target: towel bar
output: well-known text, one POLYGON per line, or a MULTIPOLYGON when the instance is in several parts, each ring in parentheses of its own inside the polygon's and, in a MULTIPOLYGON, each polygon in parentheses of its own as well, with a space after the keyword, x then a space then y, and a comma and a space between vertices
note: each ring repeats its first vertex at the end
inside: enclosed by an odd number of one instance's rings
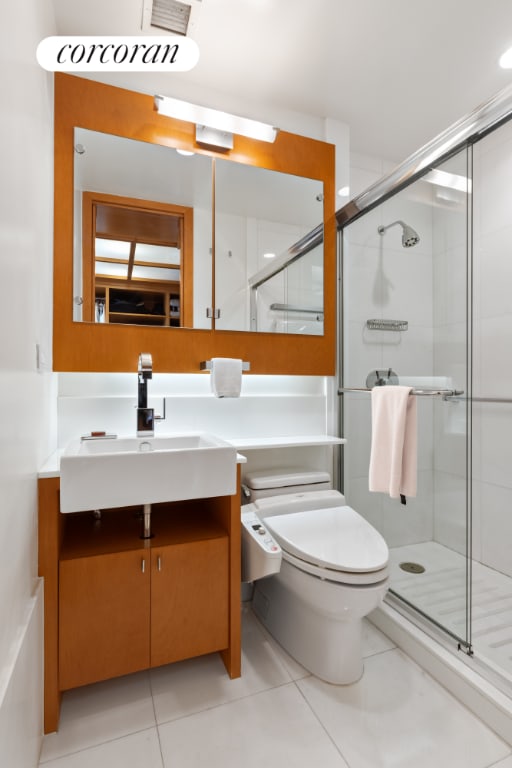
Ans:
POLYGON ((323 316, 324 312, 323 308, 309 307, 305 307, 300 305, 296 305, 279 303, 272 303, 270 306, 270 310, 289 312, 293 312, 310 314, 321 315, 323 316))
MULTIPOLYGON (((410 394, 417 396, 440 396, 444 398, 455 397, 464 394, 463 390, 443 389, 435 389, 429 390, 413 389, 410 394)), ((341 395, 347 392, 364 392, 369 393, 373 389, 369 388, 342 387, 338 389, 338 395, 341 395)), ((392 384, 387 386, 393 386, 392 384)))

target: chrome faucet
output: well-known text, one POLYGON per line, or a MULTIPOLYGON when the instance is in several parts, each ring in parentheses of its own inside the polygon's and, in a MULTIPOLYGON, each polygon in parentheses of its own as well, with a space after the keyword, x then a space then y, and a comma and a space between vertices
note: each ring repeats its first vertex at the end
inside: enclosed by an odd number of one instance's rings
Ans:
POLYGON ((154 435, 154 423, 155 417, 153 408, 148 408, 147 381, 152 378, 152 358, 150 353, 140 353, 138 363, 138 395, 137 418, 137 437, 150 437, 154 435))

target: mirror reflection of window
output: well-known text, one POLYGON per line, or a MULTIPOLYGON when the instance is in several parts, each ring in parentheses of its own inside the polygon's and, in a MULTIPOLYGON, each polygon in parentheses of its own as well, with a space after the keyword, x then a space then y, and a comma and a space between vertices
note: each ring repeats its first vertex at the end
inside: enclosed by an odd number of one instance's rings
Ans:
MULTIPOLYGON (((74 321, 119 322, 142 325, 165 325, 202 328, 211 328, 211 322, 206 316, 206 307, 211 305, 211 168, 211 158, 197 154, 185 158, 173 148, 75 127, 74 185, 75 189, 74 220, 74 302, 73 317, 74 321), (105 220, 109 211, 98 204, 99 217, 83 211, 83 195, 92 190, 97 197, 126 199, 133 202, 132 208, 146 208, 148 221, 139 232, 134 232, 133 213, 129 206, 124 217, 122 203, 114 208, 117 224, 105 229, 105 220), (107 285, 102 286, 102 294, 96 295, 95 283, 122 279, 131 281, 130 291, 136 287, 144 289, 143 295, 131 294, 130 301, 137 311, 116 314, 116 319, 109 313, 105 298, 107 285), (179 218, 175 218, 174 236, 147 237, 150 225, 156 226, 154 206, 186 209, 191 215, 187 222, 180 224, 179 218), (163 313, 157 312, 158 306, 149 289, 151 280, 158 292, 165 282, 170 283, 169 301, 164 297, 163 313), (151 304, 153 308, 149 318, 140 309, 151 304), (91 232, 88 244, 85 232, 87 226, 91 232), (179 244, 180 236, 185 243, 179 244)), ((114 293, 118 308, 122 306, 119 293, 114 293)), ((109 293, 117 287, 111 284, 109 293)))
POLYGON ((188 208, 85 191, 82 196, 84 229, 83 234, 83 282, 87 298, 84 302, 84 317, 94 322, 172 326, 183 327, 186 310, 190 314, 190 300, 191 286, 186 284, 185 274, 182 268, 186 254, 190 269, 192 257, 191 246, 185 239, 185 233, 192 230, 193 211, 188 208), (89 295, 94 297, 94 303, 89 299, 89 295))
POLYGON ((109 240, 96 237, 95 242, 95 275, 105 275, 120 276, 126 279, 137 278, 163 280, 180 280, 180 266, 181 254, 179 249, 175 247, 153 245, 145 243, 134 243, 132 251, 130 242, 115 240, 109 240))
POLYGON ((95 245, 95 322, 127 322, 140 321, 142 316, 147 315, 146 323, 176 326, 181 326, 180 305, 180 268, 181 254, 179 248, 173 247, 106 239, 96 237, 95 245), (113 285, 108 292, 109 302, 106 301, 106 289, 109 280, 114 281, 125 281, 127 285, 139 283, 141 290, 116 289, 113 285), (108 315, 104 309, 108 306, 108 315))

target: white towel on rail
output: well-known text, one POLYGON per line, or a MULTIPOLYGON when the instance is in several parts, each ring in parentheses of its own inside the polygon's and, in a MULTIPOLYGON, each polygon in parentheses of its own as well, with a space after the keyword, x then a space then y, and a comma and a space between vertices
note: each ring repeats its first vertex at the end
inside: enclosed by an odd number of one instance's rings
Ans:
POLYGON ((373 387, 371 394, 372 414, 372 433, 369 475, 369 491, 388 493, 393 499, 402 496, 415 497, 417 488, 417 420, 416 397, 410 395, 412 387, 389 385, 373 387))

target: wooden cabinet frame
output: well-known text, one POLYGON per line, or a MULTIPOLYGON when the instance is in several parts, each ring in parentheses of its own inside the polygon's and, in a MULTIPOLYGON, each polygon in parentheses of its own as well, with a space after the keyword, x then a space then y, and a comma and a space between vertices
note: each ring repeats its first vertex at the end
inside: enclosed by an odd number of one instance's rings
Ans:
POLYGON ((334 174, 334 145, 281 131, 273 144, 235 136, 233 149, 227 153, 218 153, 198 147, 195 141, 195 125, 163 116, 154 110, 153 97, 66 74, 55 73, 54 268, 53 369, 57 371, 125 372, 135 370, 140 351, 152 353, 155 372, 199 372, 201 362, 215 356, 239 358, 250 361, 252 374, 334 375, 336 352, 336 236, 334 174), (73 286, 73 204, 74 132, 75 126, 162 145, 192 150, 199 153, 323 181, 324 265, 324 336, 311 336, 176 328, 112 325, 72 321, 73 286))

